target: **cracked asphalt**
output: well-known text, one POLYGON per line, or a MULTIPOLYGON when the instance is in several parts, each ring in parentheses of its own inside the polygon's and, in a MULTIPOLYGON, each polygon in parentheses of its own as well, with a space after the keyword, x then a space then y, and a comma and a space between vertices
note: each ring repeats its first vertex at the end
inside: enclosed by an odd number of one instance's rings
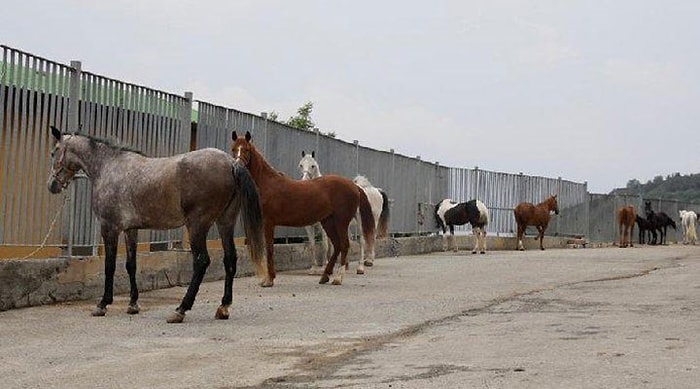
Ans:
POLYGON ((274 288, 260 288, 254 278, 236 278, 231 319, 217 322, 213 316, 223 289, 223 281, 203 284, 194 307, 182 324, 166 324, 165 318, 177 305, 186 290, 181 287, 142 293, 140 315, 126 315, 128 296, 119 296, 103 318, 90 317, 95 301, 67 303, 0 312, 0 388, 10 388, 502 388, 696 388, 700 377, 700 246, 673 245, 660 247, 566 249, 541 251, 495 251, 482 255, 446 253, 378 259, 366 275, 347 274, 342 286, 318 285, 318 278, 299 271, 279 273, 274 288))

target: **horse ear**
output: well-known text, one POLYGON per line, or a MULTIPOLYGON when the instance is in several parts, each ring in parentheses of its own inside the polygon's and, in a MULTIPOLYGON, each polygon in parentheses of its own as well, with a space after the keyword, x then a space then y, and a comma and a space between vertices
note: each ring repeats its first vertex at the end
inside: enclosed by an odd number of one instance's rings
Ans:
POLYGON ((301 153, 302 157, 304 157, 306 155, 304 150, 303 149, 301 153))
POLYGON ((50 126, 52 134, 57 141, 60 141, 62 135, 60 130, 54 126, 50 126))
POLYGON ((249 131, 246 131, 245 137, 246 141, 250 142, 252 138, 252 137, 249 131))
POLYGON ((236 141, 238 137, 236 132, 234 129, 232 132, 232 140, 235 141, 236 141))
POLYGON ((312 154, 312 158, 315 158, 315 151, 312 151, 311 156, 312 154))

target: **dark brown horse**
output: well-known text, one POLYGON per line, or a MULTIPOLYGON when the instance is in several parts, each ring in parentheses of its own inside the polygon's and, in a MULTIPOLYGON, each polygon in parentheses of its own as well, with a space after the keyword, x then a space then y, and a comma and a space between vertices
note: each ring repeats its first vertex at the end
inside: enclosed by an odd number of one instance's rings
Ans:
POLYGON ((54 147, 52 153, 52 167, 47 189, 52 193, 59 193, 72 182, 76 173, 82 170, 90 178, 92 189, 92 208, 99 223, 105 250, 105 276, 104 295, 93 312, 93 316, 105 316, 108 305, 113 303, 113 286, 119 235, 124 231, 126 247, 126 267, 130 282, 130 301, 126 313, 133 314, 139 313, 136 271, 137 229, 172 229, 185 225, 189 232, 193 261, 193 274, 187 291, 181 303, 167 321, 182 322, 187 311, 191 309, 210 260, 206 245, 207 234, 213 224, 217 226, 224 250, 225 283, 223 296, 215 317, 219 319, 228 319, 237 259, 233 236, 237 217, 240 211, 248 242, 252 261, 261 279, 266 272, 263 254, 262 218, 258 195, 255 184, 246 168, 221 150, 210 148, 163 158, 149 158, 136 151, 114 145, 106 141, 79 134, 63 134, 53 126, 54 147))
POLYGON ((522 202, 515 207, 514 212, 517 225, 517 230, 518 250, 524 251, 524 247, 522 241, 523 236, 527 226, 535 226, 538 231, 538 236, 540 243, 540 249, 544 251, 543 242, 544 233, 550 220, 550 214, 553 210, 558 216, 559 210, 556 195, 553 195, 542 202, 536 205, 526 202, 522 202))
POLYGON ((260 195, 263 217, 263 226, 267 250, 268 277, 263 281, 262 286, 272 286, 276 275, 273 258, 274 252, 274 226, 286 226, 301 227, 311 225, 319 221, 333 245, 333 252, 324 270, 319 283, 323 284, 328 282, 340 253, 341 259, 341 268, 334 276, 333 285, 341 285, 344 273, 348 267, 347 256, 350 244, 348 234, 348 228, 359 207, 362 231, 367 248, 373 247, 375 238, 375 226, 371 207, 365 192, 349 179, 335 175, 326 175, 310 180, 294 180, 280 173, 269 164, 251 142, 251 134, 247 131, 245 136, 239 137, 233 130, 231 150, 233 157, 247 166, 257 186, 260 195))
POLYGON ((624 206, 618 209, 617 214, 617 220, 619 228, 619 234, 620 238, 619 247, 624 248, 628 246, 633 247, 632 237, 634 226, 636 219, 636 211, 634 206, 624 206))

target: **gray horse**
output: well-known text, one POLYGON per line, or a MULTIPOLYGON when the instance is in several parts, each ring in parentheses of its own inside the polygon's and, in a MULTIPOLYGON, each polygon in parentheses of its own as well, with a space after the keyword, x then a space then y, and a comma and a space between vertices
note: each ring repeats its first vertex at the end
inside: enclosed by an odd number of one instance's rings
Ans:
POLYGON ((119 233, 124 232, 127 251, 126 268, 130 281, 130 300, 127 313, 134 314, 139 312, 136 278, 137 229, 172 229, 185 225, 189 232, 193 261, 193 275, 187 291, 181 303, 167 320, 171 323, 182 322, 187 311, 191 309, 210 260, 206 245, 206 236, 212 225, 216 224, 224 248, 225 284, 223 297, 214 317, 227 320, 233 297, 233 280, 236 270, 237 258, 233 236, 237 217, 240 211, 248 241, 251 259, 260 278, 268 273, 263 258, 262 215, 256 187, 247 169, 221 150, 209 148, 164 158, 149 158, 136 151, 114 145, 107 141, 79 134, 65 134, 51 126, 55 144, 52 153, 52 169, 47 186, 51 193, 59 193, 69 185, 78 171, 84 171, 92 183, 92 209, 99 222, 105 249, 105 276, 104 295, 93 312, 92 316, 105 316, 108 305, 113 302, 113 286, 119 233))

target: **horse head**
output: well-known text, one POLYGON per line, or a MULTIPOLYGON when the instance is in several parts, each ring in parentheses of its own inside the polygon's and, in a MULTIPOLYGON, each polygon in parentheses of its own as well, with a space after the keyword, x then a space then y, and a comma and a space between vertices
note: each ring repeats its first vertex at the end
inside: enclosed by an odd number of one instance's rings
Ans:
POLYGON ((315 159, 315 153, 313 150, 310 154, 306 154, 305 151, 302 151, 302 157, 299 163, 299 167, 301 172, 301 180, 307 180, 319 177, 321 176, 321 174, 318 163, 315 159))
POLYGON ((559 214, 559 210, 557 198, 557 195, 552 195, 548 200, 548 204, 550 211, 554 211, 557 216, 559 214))
POLYGON ((240 162, 248 168, 250 167, 251 157, 253 150, 254 146, 252 144, 252 137, 249 131, 246 131, 245 136, 238 136, 235 130, 232 133, 232 138, 231 153, 235 160, 240 162))
POLYGON ((647 200, 645 201, 644 202, 644 207, 645 213, 647 216, 648 217, 649 215, 654 213, 652 209, 651 202, 652 201, 647 200))
POLYGON ((51 131, 54 138, 54 145, 51 154, 51 169, 47 185, 49 192, 55 194, 59 193, 69 185, 73 180, 76 174, 81 168, 80 161, 71 148, 71 139, 74 135, 69 135, 63 134, 60 130, 51 125, 51 131))

